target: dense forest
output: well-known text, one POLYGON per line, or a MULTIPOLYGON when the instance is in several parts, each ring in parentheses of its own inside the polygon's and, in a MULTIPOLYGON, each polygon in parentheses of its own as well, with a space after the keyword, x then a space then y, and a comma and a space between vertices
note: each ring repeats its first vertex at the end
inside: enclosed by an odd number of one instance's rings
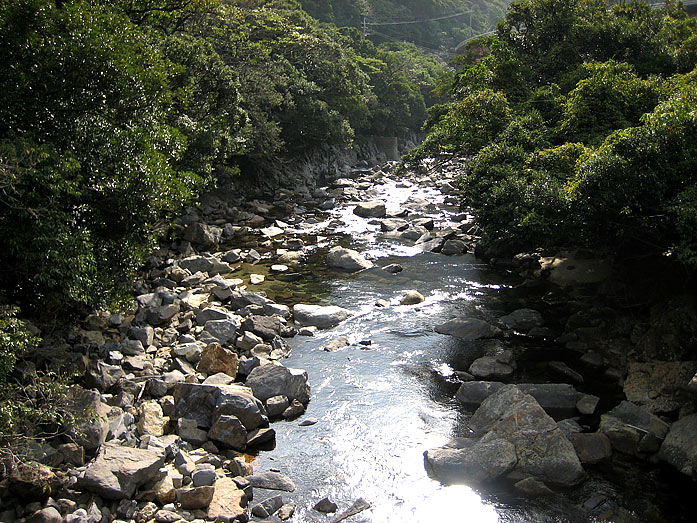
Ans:
POLYGON ((431 109, 428 125, 430 132, 424 143, 410 155, 407 163, 434 157, 467 159, 462 179, 465 203, 473 207, 487 243, 513 253, 540 247, 590 247, 627 255, 666 255, 693 269, 697 264, 697 186, 694 175, 697 167, 697 69, 697 24, 676 1, 656 10, 642 2, 609 3, 597 0, 527 0, 513 3, 500 26, 496 36, 469 43, 469 48, 455 60, 457 71, 443 77, 437 90, 451 100, 431 109))
POLYGON ((455 49, 464 41, 476 35, 493 30, 497 24, 503 17, 510 0, 378 0, 302 0, 302 6, 309 13, 320 20, 342 26, 356 27, 364 29, 371 40, 377 43, 385 41, 408 41, 428 49, 455 49))

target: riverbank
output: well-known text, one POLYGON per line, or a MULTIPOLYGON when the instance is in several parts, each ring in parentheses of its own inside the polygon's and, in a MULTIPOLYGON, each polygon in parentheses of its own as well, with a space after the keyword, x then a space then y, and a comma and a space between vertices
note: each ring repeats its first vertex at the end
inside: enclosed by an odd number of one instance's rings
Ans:
MULTIPOLYGON (((324 357, 329 370, 375 375, 375 381, 355 397, 369 400, 357 410, 392 413, 397 432, 371 432, 370 444, 390 455, 390 442, 410 457, 386 470, 409 469, 396 483, 418 482, 422 492, 431 488, 420 460, 413 457, 456 436, 466 436, 470 413, 487 401, 481 390, 516 396, 519 392, 500 383, 551 383, 562 390, 539 395, 522 385, 524 404, 547 428, 532 427, 532 434, 553 431, 575 473, 562 481, 554 481, 511 458, 498 476, 482 477, 475 487, 485 496, 505 496, 509 483, 526 500, 501 507, 502 516, 547 502, 531 497, 590 478, 568 495, 568 501, 543 509, 571 521, 594 517, 681 520, 680 503, 658 499, 679 484, 676 474, 656 475, 665 467, 651 464, 662 451, 661 439, 670 441, 671 422, 690 418, 689 364, 632 361, 637 349, 656 339, 659 347, 682 347, 678 333, 666 338, 666 325, 687 329, 676 309, 661 308, 645 325, 597 303, 608 274, 602 259, 529 255, 489 259, 488 267, 468 255, 476 246, 476 229, 469 214, 458 212, 453 170, 429 176, 393 177, 389 163, 380 168, 360 168, 322 188, 277 191, 270 202, 213 194, 177 222, 173 239, 152 256, 135 292, 137 306, 127 314, 95 313, 63 344, 46 345, 36 365, 63 360, 76 367, 84 379, 72 394, 81 409, 99 412, 103 417, 35 451, 38 459, 55 470, 37 479, 41 494, 27 489, 34 479, 17 476, 7 484, 6 504, 21 508, 4 511, 2 520, 65 521, 186 521, 262 519, 281 508, 280 516, 308 522, 325 516, 311 508, 327 493, 345 510, 363 508, 370 521, 388 521, 403 493, 389 503, 359 489, 326 488, 304 475, 319 465, 296 460, 310 450, 299 447, 316 431, 334 443, 328 412, 313 411, 314 405, 330 405, 325 398, 313 403, 337 377, 326 375, 318 382, 284 364, 292 349, 309 363, 324 357), (409 405, 441 421, 401 430, 400 423, 411 416, 395 406, 410 395, 403 381, 380 382, 395 360, 382 358, 400 347, 411 373, 410 358, 435 364, 422 380, 436 384, 436 401, 427 408, 418 394, 409 405), (651 469, 642 507, 631 507, 627 493, 616 487, 643 467, 651 469), (371 404, 382 388, 397 389, 397 398, 371 404), (428 347, 449 346, 442 368, 428 347), (409 336, 416 338, 421 354, 405 350, 409 336), (341 362, 361 359, 366 366, 344 369, 341 362), (400 448, 400 434, 412 432, 414 441, 400 448), (441 328, 453 316, 470 321, 441 328), (293 491, 298 481, 304 497, 276 492, 293 491), (396 339, 381 333, 377 326, 400 333, 396 339), (280 449, 267 452, 281 433, 280 449), (653 484, 668 477, 668 489, 653 484), (620 402, 625 398, 634 402, 636 409, 620 402)), ((481 425, 482 440, 456 440, 445 454, 458 457, 457 476, 439 478, 472 484, 473 474, 463 475, 468 445, 491 441, 491 426, 481 425)), ((501 437, 494 444, 522 455, 529 447, 501 437)), ((327 481, 350 485, 352 474, 345 470, 327 481)), ((434 498, 426 495, 413 511, 426 511, 434 498)), ((385 460, 385 454, 362 448, 374 460, 385 460)), ((479 501, 483 520, 496 516, 485 508, 479 501)), ((340 420, 332 426, 349 430, 352 425, 340 420)), ((453 510, 442 495, 442 514, 453 510)), ((363 442, 361 430, 351 436, 363 442)))

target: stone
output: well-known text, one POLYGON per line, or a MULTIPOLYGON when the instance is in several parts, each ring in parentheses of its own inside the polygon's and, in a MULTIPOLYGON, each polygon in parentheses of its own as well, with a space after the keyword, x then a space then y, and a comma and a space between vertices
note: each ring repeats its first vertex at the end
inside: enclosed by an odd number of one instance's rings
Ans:
POLYGON ((285 396, 291 401, 296 400, 303 404, 308 404, 310 397, 310 386, 308 382, 307 374, 304 370, 287 368, 281 365, 266 365, 254 368, 247 378, 245 384, 252 389, 255 397, 262 401, 265 401, 272 397, 281 395, 285 396))
POLYGON ((407 290, 400 300, 400 305, 413 305, 421 303, 425 301, 424 295, 415 290, 407 290))
POLYGON ((181 516, 175 512, 168 510, 158 510, 155 515, 155 521, 158 523, 174 523, 178 522, 182 520, 181 516))
POLYGON ((579 412, 584 415, 591 415, 595 413, 595 410, 600 400, 598 396, 586 394, 582 394, 576 404, 576 407, 579 412))
POLYGON ((610 458, 612 454, 612 446, 609 438, 604 433, 579 433, 567 434, 567 438, 572 444, 582 464, 597 464, 610 458))
MULTIPOLYGON (((229 376, 233 379, 236 377, 239 363, 238 355, 234 352, 221 346, 219 343, 211 343, 202 351, 200 360, 197 366, 197 370, 206 374, 211 375, 219 373, 223 373, 229 376)), ((211 323, 210 321, 206 326, 211 323)))
POLYGON ((154 329, 150 326, 143 327, 130 327, 128 331, 128 338, 135 340, 140 341, 143 347, 147 347, 153 344, 154 338, 154 329))
POLYGON ((330 520, 330 523, 338 523, 350 517, 358 514, 370 508, 372 506, 368 502, 361 498, 357 499, 350 507, 340 514, 330 520))
POLYGON ((270 428, 258 428, 248 433, 247 438, 247 447, 259 447, 271 444, 275 442, 276 433, 274 429, 270 428))
POLYGON ((460 439, 457 448, 443 448, 427 452, 426 459, 432 456, 431 466, 441 467, 450 479, 454 477, 466 482, 490 481, 505 474, 512 479, 531 477, 549 484, 565 487, 578 484, 584 478, 584 471, 573 447, 554 421, 531 395, 523 392, 515 385, 504 385, 497 392, 486 398, 470 419, 468 425, 473 433, 472 438, 460 439))
POLYGON ((684 402, 685 390, 691 379, 697 370, 697 362, 670 362, 654 361, 645 363, 633 362, 629 364, 628 374, 624 384, 624 392, 628 401, 643 406, 652 413, 671 413, 679 410, 684 402))
POLYGON ((212 501, 216 490, 214 486, 200 486, 202 487, 186 488, 181 488, 176 490, 177 501, 183 509, 191 510, 208 508, 212 501))
POLYGON ((176 501, 176 490, 172 475, 168 470, 168 473, 153 486, 152 490, 154 491, 155 497, 160 504, 172 503, 176 501))
POLYGON ((209 520, 220 522, 231 522, 240 520, 245 513, 245 508, 247 505, 247 497, 244 491, 243 492, 231 478, 223 477, 216 482, 214 495, 208 507, 207 516, 209 520))
POLYGON ((11 493, 20 499, 33 501, 40 500, 44 500, 48 497, 53 495, 61 488, 62 484, 61 480, 48 466, 32 461, 18 463, 9 476, 8 486, 11 493))
POLYGON ((692 414, 684 417, 673 423, 659 450, 658 458, 663 461, 671 465, 682 473, 693 478, 697 478, 697 438, 694 437, 697 432, 697 414, 692 414))
POLYGON ((328 254, 327 262, 329 267, 332 268, 344 270, 350 272, 355 272, 371 268, 375 265, 371 261, 367 260, 355 250, 345 248, 337 246, 331 249, 328 254))
POLYGON ((216 482, 217 476, 214 466, 206 463, 197 465, 191 475, 192 481, 194 487, 205 486, 211 486, 216 482))
POLYGON ((250 284, 254 285, 258 285, 263 283, 265 280, 265 275, 253 273, 249 275, 250 280, 250 284))
POLYGON ((544 325, 544 321, 540 312, 533 309, 524 308, 522 309, 518 309, 507 315, 500 318, 499 320, 502 325, 507 328, 522 332, 527 332, 536 327, 541 327, 544 325))
POLYGON ((327 352, 334 352, 341 349, 346 347, 349 345, 348 338, 343 336, 333 339, 323 347, 323 350, 327 352))
POLYGON ((490 441, 471 441, 471 445, 461 448, 443 448, 431 449, 424 454, 428 470, 440 480, 450 483, 460 483, 464 481, 475 484, 493 481, 513 470, 517 463, 516 448, 511 442, 501 439, 490 441))
POLYGON ((276 513, 283 505, 283 500, 281 495, 277 495, 269 498, 262 502, 256 505, 252 509, 252 514, 257 517, 262 518, 266 518, 276 513))
POLYGON ((283 413, 290 403, 288 398, 282 395, 278 395, 269 398, 265 401, 266 409, 269 418, 276 418, 281 417, 283 413))
POLYGON ((243 321, 242 328, 246 331, 250 331, 261 338, 265 341, 271 341, 274 337, 279 336, 285 333, 285 324, 279 317, 273 316, 250 315, 243 321))
POLYGON ((169 420, 164 417, 162 408, 156 400, 151 400, 142 403, 139 409, 139 418, 137 426, 139 435, 150 435, 161 436, 165 434, 165 427, 169 420))
POLYGON ((202 446, 208 439, 207 431, 198 428, 198 426, 195 420, 186 418, 180 418, 177 422, 177 433, 181 439, 190 443, 195 446, 202 446))
POLYGON ((131 498, 138 487, 155 479, 165 462, 165 449, 139 449, 121 446, 107 441, 102 447, 96 459, 88 465, 83 477, 78 479, 77 485, 80 489, 97 494, 106 499, 117 500, 131 498))
POLYGON ((607 435, 612 443, 612 447, 621 452, 639 457, 658 452, 669 430, 668 424, 644 408, 627 401, 623 401, 607 413, 602 415, 598 431, 607 435))
POLYGON ((381 230, 382 232, 400 231, 404 230, 408 228, 409 224, 406 220, 398 218, 387 218, 382 220, 380 224, 381 230))
POLYGON ((499 337, 503 334, 500 329, 482 320, 471 318, 455 318, 435 327, 435 332, 450 335, 465 340, 474 340, 499 337))
POLYGON ((228 447, 241 451, 245 449, 247 444, 247 431, 244 426, 238 418, 232 415, 221 415, 216 419, 208 433, 209 438, 228 447))
POLYGON ((384 202, 380 201, 369 201, 367 202, 361 202, 357 204, 353 211, 355 215, 366 218, 383 218, 386 214, 386 207, 384 202))
POLYGON ((467 250, 467 245, 462 240, 456 239, 449 239, 443 244, 441 249, 441 253, 447 255, 457 255, 465 253, 467 250))
POLYGON ((305 411, 305 406, 297 400, 292 400, 292 401, 288 408, 284 411, 282 415, 284 419, 294 419, 302 415, 305 411))
POLYGON ((270 490, 279 490, 289 492, 293 492, 296 488, 294 483, 286 476, 280 473, 271 471, 267 471, 251 475, 247 478, 251 485, 256 488, 260 488, 270 490))
POLYGON ((490 356, 483 356, 483 357, 476 359, 469 368, 468 372, 478 378, 486 380, 501 379, 505 379, 509 378, 513 375, 514 369, 511 365, 499 362, 496 357, 490 356))
POLYGON ((335 513, 338 509, 338 505, 330 500, 326 497, 325 497, 314 505, 313 510, 324 513, 335 513))
POLYGON ((402 266, 398 264, 389 264, 389 265, 382 267, 382 270, 392 274, 396 274, 401 272, 404 270, 403 266, 402 266))
POLYGON ((73 385, 68 390, 63 401, 66 409, 73 415, 73 423, 66 428, 72 441, 82 446, 89 452, 96 451, 105 441, 109 430, 108 415, 111 410, 109 406, 101 402, 100 394, 94 391, 84 389, 78 385, 73 385))
POLYGON ((231 376, 222 372, 220 372, 209 376, 204 380, 203 385, 230 385, 234 383, 235 379, 231 376))
POLYGON ((513 487, 528 497, 538 497, 554 495, 554 492, 542 482, 530 477, 529 477, 515 483, 513 487))
POLYGON ((211 226, 197 222, 188 225, 183 234, 183 239, 200 246, 204 248, 209 248, 217 246, 221 239, 223 230, 219 227, 211 226))
POLYGON ((208 307, 198 312, 196 316, 196 321, 198 325, 205 325, 208 321, 215 320, 226 320, 224 319, 234 320, 235 316, 231 313, 226 310, 219 307, 208 307))
POLYGON ((550 361, 547 366, 559 376, 567 379, 569 383, 576 384, 580 384, 584 383, 584 379, 582 375, 569 367, 564 362, 556 361, 550 361))
POLYGON ((174 391, 175 405, 174 418, 187 418, 195 420, 199 428, 211 428, 215 415, 232 415, 237 417, 248 431, 268 424, 263 403, 255 397, 251 388, 239 385, 208 385, 188 383, 181 383, 176 385, 174 391))
POLYGON ((71 465, 79 467, 85 465, 85 448, 75 443, 66 443, 57 446, 57 449, 63 457, 65 462, 71 465))
POLYGON ((320 421, 316 418, 312 417, 306 419, 299 423, 299 426, 303 427, 310 426, 317 424, 320 421))
POLYGON ((172 355, 183 358, 190 363, 197 363, 200 359, 202 352, 206 346, 203 342, 197 342, 178 344, 172 350, 172 355))
POLYGON ((338 325, 354 315, 354 313, 344 308, 336 306, 325 306, 301 304, 297 304, 293 306, 293 315, 295 323, 304 326, 314 326, 321 329, 327 329, 338 325))
POLYGON ((169 324, 170 322, 180 311, 178 304, 170 304, 154 308, 147 311, 147 321, 152 325, 159 326, 169 324))
POLYGON ((224 346, 230 346, 235 340, 235 338, 240 327, 240 322, 238 318, 234 318, 230 319, 212 320, 206 322, 200 337, 201 341, 208 342, 216 342, 224 346))
POLYGON ((87 374, 85 375, 86 385, 90 387, 94 387, 102 391, 107 391, 111 389, 123 378, 125 377, 125 373, 121 367, 117 365, 110 365, 98 360, 94 365, 90 365, 90 368, 87 374))
POLYGON ((277 512, 277 516, 281 521, 285 521, 289 519, 294 515, 296 507, 296 503, 287 503, 282 506, 277 512))
POLYGON ((26 523, 63 523, 63 518, 59 511, 55 508, 51 506, 42 509, 37 511, 26 518, 26 523))

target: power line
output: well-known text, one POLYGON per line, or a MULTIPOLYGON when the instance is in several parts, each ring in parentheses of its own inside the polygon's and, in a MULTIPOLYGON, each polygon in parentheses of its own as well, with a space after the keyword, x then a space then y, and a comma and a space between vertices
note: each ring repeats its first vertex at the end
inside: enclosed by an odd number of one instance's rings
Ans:
POLYGON ((379 22, 365 22, 365 25, 372 26, 402 25, 422 23, 447 19, 456 17, 461 16, 472 13, 472 11, 468 11, 466 12, 458 13, 450 15, 447 15, 429 19, 407 21, 379 22))

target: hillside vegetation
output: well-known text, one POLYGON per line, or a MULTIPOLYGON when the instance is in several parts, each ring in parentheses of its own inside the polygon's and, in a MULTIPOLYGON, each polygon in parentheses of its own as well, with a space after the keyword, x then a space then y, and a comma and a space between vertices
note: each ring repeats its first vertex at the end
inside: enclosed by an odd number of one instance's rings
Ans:
POLYGON ((466 204, 473 206, 487 244, 505 246, 511 252, 540 247, 569 247, 588 246, 631 255, 668 254, 692 268, 697 268, 697 115, 697 20, 690 18, 681 6, 671 1, 656 11, 641 1, 611 5, 599 0, 523 0, 512 4, 495 37, 471 43, 469 51, 456 59, 457 71, 444 77, 438 90, 452 100, 431 110, 428 138, 407 160, 409 164, 428 157, 467 158, 462 180, 466 204))

